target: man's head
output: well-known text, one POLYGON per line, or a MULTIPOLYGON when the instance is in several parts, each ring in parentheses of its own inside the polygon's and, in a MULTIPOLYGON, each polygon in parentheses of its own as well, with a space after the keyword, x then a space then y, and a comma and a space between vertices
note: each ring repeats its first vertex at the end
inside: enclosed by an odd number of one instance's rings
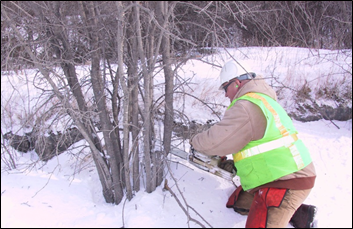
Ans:
POLYGON ((249 80, 255 78, 256 74, 252 72, 250 72, 250 70, 247 66, 241 65, 236 62, 232 60, 226 63, 223 67, 220 74, 220 80, 221 84, 219 88, 219 90, 224 90, 225 92, 225 96, 229 98, 231 102, 235 95, 242 86, 249 80))

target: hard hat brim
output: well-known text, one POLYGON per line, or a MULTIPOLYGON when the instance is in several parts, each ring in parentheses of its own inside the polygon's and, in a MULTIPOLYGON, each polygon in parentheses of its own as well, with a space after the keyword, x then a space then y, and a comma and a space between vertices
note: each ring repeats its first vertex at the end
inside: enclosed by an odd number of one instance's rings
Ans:
POLYGON ((235 79, 238 79, 239 81, 248 80, 254 79, 256 77, 256 73, 251 72, 249 73, 243 74, 239 76, 233 78, 227 81, 220 85, 219 90, 223 90, 223 85, 226 83, 231 81, 235 79))

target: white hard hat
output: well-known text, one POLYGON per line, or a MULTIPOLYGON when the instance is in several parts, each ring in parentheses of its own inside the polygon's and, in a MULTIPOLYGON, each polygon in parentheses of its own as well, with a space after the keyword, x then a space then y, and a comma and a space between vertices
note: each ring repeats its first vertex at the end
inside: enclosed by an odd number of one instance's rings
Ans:
POLYGON ((223 89, 222 85, 227 82, 233 79, 238 78, 240 79, 238 80, 251 79, 253 78, 257 75, 254 73, 250 72, 250 68, 249 68, 245 65, 241 64, 241 66, 236 62, 234 60, 230 60, 224 65, 220 73, 220 85, 219 90, 221 90, 223 89))

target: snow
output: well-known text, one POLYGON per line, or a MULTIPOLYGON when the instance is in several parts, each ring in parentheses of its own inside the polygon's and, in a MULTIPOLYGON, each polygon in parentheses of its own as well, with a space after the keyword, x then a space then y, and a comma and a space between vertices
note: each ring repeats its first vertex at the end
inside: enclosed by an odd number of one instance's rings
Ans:
MULTIPOLYGON (((141 182, 141 188, 130 201, 125 199, 118 205, 107 204, 104 200, 99 179, 93 162, 88 150, 74 147, 84 144, 83 140, 74 144, 69 150, 45 163, 35 161, 39 158, 34 151, 27 153, 15 153, 17 169, 9 170, 2 159, 1 166, 1 227, 93 227, 146 227, 151 228, 188 227, 197 228, 201 226, 189 220, 173 195, 168 191, 163 189, 164 183, 152 193, 145 192, 145 184, 141 182)), ((321 120, 305 123, 294 120, 294 125, 297 129, 300 137, 309 149, 316 169, 317 175, 315 186, 304 203, 318 206, 316 218, 318 227, 343 227, 352 228, 352 121, 333 121, 321 120)), ((170 170, 166 168, 168 185, 193 219, 208 227, 232 228, 245 227, 246 217, 238 214, 225 206, 229 196, 235 189, 234 184, 194 167, 181 159, 171 155, 168 157, 170 170)), ((305 79, 316 85, 326 82, 326 78, 317 81, 318 77, 333 77, 338 81, 345 77, 351 82, 351 69, 348 77, 338 73, 342 68, 345 72, 352 66, 343 53, 326 50, 314 50, 290 48, 259 48, 249 47, 230 52, 245 61, 253 60, 254 71, 259 72, 264 76, 274 75, 284 82, 290 73, 299 77, 287 79, 293 85, 298 84, 297 80, 305 79)), ((192 120, 203 122, 210 120, 218 120, 217 116, 213 114, 211 108, 222 115, 229 101, 218 88, 218 76, 220 68, 210 66, 199 60, 191 60, 178 71, 180 79, 190 79, 188 86, 184 86, 184 91, 209 103, 220 103, 224 106, 214 105, 207 109, 193 97, 177 95, 175 105, 177 110, 183 112, 192 120)), ((2 131, 18 131, 23 124, 18 114, 24 117, 34 111, 36 103, 31 75, 36 71, 28 70, 26 77, 15 83, 16 77, 1 77, 2 131), (14 91, 9 84, 10 80, 19 89, 14 91), (17 115, 5 116, 9 111, 17 115), (25 97, 26 93, 34 97, 25 97), (26 111, 21 113, 21 108, 26 111)), ((202 60, 222 66, 229 58, 222 52, 216 57, 206 57, 202 60)), ((189 145, 185 141, 182 148, 188 150, 189 145)), ((162 78, 156 77, 156 84, 162 82, 162 78)), ((6 152, 1 148, 2 158, 6 152)), ((289 98, 286 103, 294 103, 289 98)), ((174 141, 175 146, 180 142, 174 141)), ((179 117, 180 121, 186 121, 179 117)), ((239 182, 235 177, 235 183, 239 182)))

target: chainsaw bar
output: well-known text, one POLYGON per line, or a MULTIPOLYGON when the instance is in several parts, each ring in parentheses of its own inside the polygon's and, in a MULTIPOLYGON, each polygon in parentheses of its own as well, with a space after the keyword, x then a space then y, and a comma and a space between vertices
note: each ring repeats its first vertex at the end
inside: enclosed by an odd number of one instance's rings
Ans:
POLYGON ((231 181, 232 181, 235 176, 235 173, 231 173, 218 167, 220 160, 221 162, 221 157, 217 156, 208 156, 194 150, 192 150, 188 153, 184 151, 177 148, 175 148, 170 151, 170 153, 183 159, 187 161, 194 166, 202 170, 206 171, 224 179, 231 181))

